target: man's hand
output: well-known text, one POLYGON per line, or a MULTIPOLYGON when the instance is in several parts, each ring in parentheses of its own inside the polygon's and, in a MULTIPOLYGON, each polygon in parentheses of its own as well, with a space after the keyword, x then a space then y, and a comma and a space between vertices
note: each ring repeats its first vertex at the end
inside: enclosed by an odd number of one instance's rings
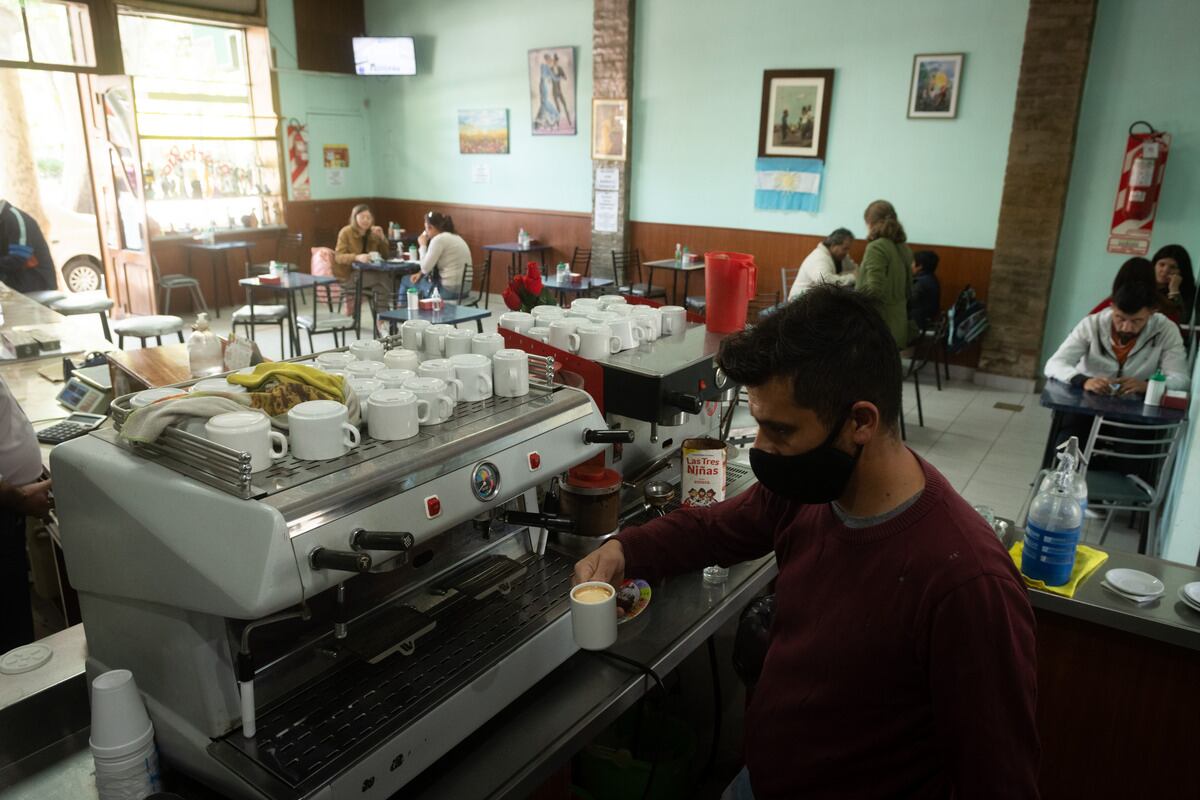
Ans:
POLYGON ((1145 394, 1148 388, 1148 381, 1127 377, 1114 379, 1114 383, 1120 384, 1120 388, 1116 391, 1119 396, 1125 396, 1137 394, 1145 394))
POLYGON ((577 562, 575 566, 572 581, 574 585, 588 581, 603 581, 617 587, 622 581, 625 565, 625 560, 622 546, 619 541, 611 540, 583 559, 577 562))
POLYGON ((417 239, 419 247, 424 248, 427 246, 429 236, 426 234, 428 233, 422 232, 417 239))
POLYGON ((17 510, 28 516, 33 516, 45 519, 53 505, 53 500, 51 496, 51 480, 48 479, 16 487, 19 499, 16 505, 17 510))
POLYGON ((1109 395, 1112 393, 1110 384, 1116 382, 1112 379, 1107 377, 1102 376, 1089 378, 1083 385, 1084 391, 1102 395, 1109 395))
POLYGON ((370 261, 370 256, 366 253, 362 253, 355 256, 354 259, 355 262, 366 263, 370 261))

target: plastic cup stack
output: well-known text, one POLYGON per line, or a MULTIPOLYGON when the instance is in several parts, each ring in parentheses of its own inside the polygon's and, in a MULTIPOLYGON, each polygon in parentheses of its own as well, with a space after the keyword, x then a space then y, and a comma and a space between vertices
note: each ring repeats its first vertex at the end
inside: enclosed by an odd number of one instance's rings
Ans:
POLYGON ((148 795, 161 790, 158 756, 154 739, 154 730, 131 672, 127 670, 113 670, 100 675, 92 682, 91 703, 92 717, 89 743, 94 758, 96 784, 100 800, 140 800, 148 795))

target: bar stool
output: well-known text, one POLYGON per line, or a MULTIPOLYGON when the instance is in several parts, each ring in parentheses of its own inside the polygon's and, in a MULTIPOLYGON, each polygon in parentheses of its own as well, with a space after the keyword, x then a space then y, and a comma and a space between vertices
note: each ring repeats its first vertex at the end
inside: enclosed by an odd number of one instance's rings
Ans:
POLYGON ((69 295, 57 290, 40 290, 36 291, 24 293, 25 296, 32 300, 45 306, 49 306, 59 300, 66 298, 69 295))
POLYGON ((141 348, 145 346, 146 339, 154 337, 158 345, 162 345, 162 335, 177 334, 180 342, 184 342, 182 318, 170 315, 148 315, 127 318, 112 323, 112 330, 118 335, 118 349, 124 349, 123 341, 126 336, 139 338, 141 348))
POLYGON ((99 315, 105 340, 111 341, 111 334, 108 321, 107 313, 114 305, 113 301, 101 292, 70 295, 50 304, 51 309, 65 316, 70 316, 94 313, 99 315))

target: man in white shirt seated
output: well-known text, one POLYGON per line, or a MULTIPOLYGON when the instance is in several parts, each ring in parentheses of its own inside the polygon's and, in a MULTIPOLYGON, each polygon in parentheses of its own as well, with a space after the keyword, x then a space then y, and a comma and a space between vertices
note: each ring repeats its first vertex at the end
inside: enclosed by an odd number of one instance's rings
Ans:
POLYGON ((804 259, 788 295, 788 300, 792 300, 809 289, 822 283, 828 283, 845 286, 851 286, 855 283, 857 266, 849 254, 850 248, 854 241, 853 233, 845 228, 837 228, 804 259))

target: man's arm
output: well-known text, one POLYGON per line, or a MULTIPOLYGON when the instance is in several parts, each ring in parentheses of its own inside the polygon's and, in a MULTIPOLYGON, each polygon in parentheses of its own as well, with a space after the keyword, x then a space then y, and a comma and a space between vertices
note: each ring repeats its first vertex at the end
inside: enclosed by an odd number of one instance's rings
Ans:
POLYGON ((1163 372, 1166 378, 1167 390, 1187 390, 1191 383, 1187 361, 1187 356, 1182 337, 1176 325, 1171 324, 1164 327, 1164 345, 1160 363, 1163 372))
POLYGON ((1079 362, 1089 350, 1091 342, 1091 326, 1085 317, 1072 331, 1048 361, 1045 370, 1045 376, 1066 383, 1082 384, 1089 376, 1078 371, 1079 362), (1080 375, 1084 380, 1077 380, 1080 375))
POLYGON ((48 479, 21 486, 10 484, 0 479, 0 508, 14 510, 26 515, 44 518, 48 513, 53 504, 50 495, 52 481, 48 479))
POLYGON ((1037 799, 1040 749, 1036 719, 1036 647, 1034 615, 1024 590, 1014 579, 984 574, 951 591, 934 609, 929 645, 929 681, 938 736, 948 757, 948 768, 957 798, 1037 799))

